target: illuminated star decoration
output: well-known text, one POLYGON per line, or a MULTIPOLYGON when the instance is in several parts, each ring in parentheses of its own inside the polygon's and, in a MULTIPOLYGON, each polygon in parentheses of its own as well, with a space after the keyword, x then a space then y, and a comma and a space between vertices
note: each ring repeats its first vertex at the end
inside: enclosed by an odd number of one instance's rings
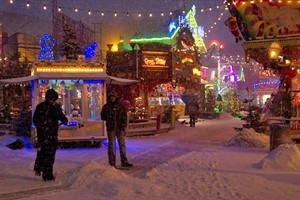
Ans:
POLYGON ((52 48, 55 44, 55 39, 53 38, 48 34, 44 34, 40 39, 39 41, 40 49, 41 49, 39 54, 38 57, 39 60, 54 60, 54 56, 52 50, 52 48))
POLYGON ((90 46, 86 47, 84 52, 86 60, 87 59, 93 59, 91 58, 95 57, 96 53, 96 47, 98 46, 97 42, 93 42, 90 46))

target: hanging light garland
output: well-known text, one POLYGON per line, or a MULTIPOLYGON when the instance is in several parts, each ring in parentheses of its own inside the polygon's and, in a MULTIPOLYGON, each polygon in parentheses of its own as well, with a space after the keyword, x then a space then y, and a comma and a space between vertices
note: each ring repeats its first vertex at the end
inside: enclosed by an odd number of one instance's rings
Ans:
MULTIPOLYGON (((162 17, 169 16, 173 15, 174 11, 162 12, 164 11, 157 11, 141 12, 117 11, 101 10, 85 9, 74 7, 68 7, 58 6, 57 10, 58 12, 62 12, 67 10, 72 11, 75 13, 87 13, 88 16, 93 16, 97 15, 101 17, 114 15, 113 16, 115 17, 122 16, 130 17, 128 16, 136 16, 140 18, 144 16, 148 16, 149 18, 158 17, 162 17)), ((204 33, 204 37, 208 37, 208 35, 217 25, 224 15, 224 11, 223 13, 222 10, 228 10, 226 6, 227 4, 226 0, 223 3, 223 4, 210 7, 206 8, 200 8, 196 9, 201 12, 199 13, 210 12, 214 12, 217 10, 221 11, 221 12, 217 19, 209 26, 208 30, 204 33)), ((37 4, 38 4, 38 2, 30 1, 26 1, 26 6, 28 9, 32 7, 32 5, 37 4)), ((48 10, 47 4, 43 4, 43 10, 46 11, 48 10)), ((16 2, 12 0, 8 0, 10 4, 15 4, 16 2)), ((183 14, 185 14, 185 11, 183 11, 183 14)))
MULTIPOLYGON (((119 11, 101 10, 102 11, 90 9, 85 9, 73 7, 68 7, 58 6, 58 12, 62 12, 66 10, 70 10, 76 13, 83 12, 83 13, 87 13, 89 16, 93 14, 94 15, 106 16, 113 15, 114 17, 121 16, 136 16, 140 17, 145 16, 151 17, 150 18, 159 16, 162 17, 170 15, 173 15, 174 11, 162 12, 164 11, 159 11, 139 12, 119 11)), ((216 10, 224 9, 225 8, 226 9, 222 3, 221 5, 217 5, 213 7, 205 8, 199 8, 199 9, 201 13, 206 12, 212 12, 216 10)), ((32 5, 36 5, 41 2, 27 1, 25 5, 28 8, 32 7, 32 5)), ((47 4, 43 4, 42 8, 46 11, 48 8, 47 4)), ((11 4, 15 4, 17 3, 13 0, 9 0, 10 5, 11 4)), ((185 11, 181 11, 184 13, 185 15, 185 11)))
POLYGON ((224 15, 224 14, 222 11, 217 19, 218 20, 213 22, 213 23, 207 31, 206 33, 205 31, 205 36, 203 37, 207 37, 208 33, 210 33, 212 30, 218 23, 222 18, 224 15))
MULTIPOLYGON (((259 71, 263 69, 263 66, 252 59, 249 63, 245 61, 244 55, 239 55, 239 54, 234 56, 230 55, 222 55, 220 59, 222 59, 222 63, 227 63, 231 65, 239 65, 252 71, 253 70, 255 72, 259 71)), ((208 57, 206 56, 208 55, 203 55, 204 58, 208 57)))

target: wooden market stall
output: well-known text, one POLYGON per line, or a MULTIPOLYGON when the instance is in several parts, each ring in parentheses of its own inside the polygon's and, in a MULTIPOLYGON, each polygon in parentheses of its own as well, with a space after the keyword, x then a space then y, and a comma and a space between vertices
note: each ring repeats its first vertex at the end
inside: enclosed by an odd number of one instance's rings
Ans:
MULTIPOLYGON (((101 141, 107 139, 105 124, 101 119, 100 113, 103 105, 106 103, 106 85, 108 84, 125 85, 137 82, 136 80, 123 79, 109 76, 105 73, 105 67, 99 63, 83 62, 63 62, 53 61, 49 62, 42 61, 34 63, 31 76, 13 79, 0 80, 3 83, 7 83, 31 81, 32 93, 32 112, 33 114, 37 104, 45 100, 45 94, 48 89, 53 88, 59 95, 57 102, 61 104, 61 108, 70 121, 67 126, 61 124, 58 136, 59 141, 101 141)), ((33 125, 31 136, 36 140, 36 129, 33 125)))

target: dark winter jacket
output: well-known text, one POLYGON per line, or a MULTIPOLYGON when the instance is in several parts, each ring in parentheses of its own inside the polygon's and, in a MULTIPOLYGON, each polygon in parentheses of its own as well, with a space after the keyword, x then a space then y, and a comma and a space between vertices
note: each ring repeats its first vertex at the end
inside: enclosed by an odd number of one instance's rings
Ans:
POLYGON ((189 103, 186 105, 186 110, 189 115, 197 115, 199 108, 199 106, 197 102, 193 101, 189 103))
POLYGON ((39 104, 38 104, 35 110, 33 117, 33 123, 36 127, 37 129, 38 139, 45 138, 53 138, 53 139, 57 138, 59 125, 59 121, 60 121, 67 126, 68 120, 62 111, 61 106, 52 100, 47 99, 39 104))
POLYGON ((103 106, 101 113, 101 119, 105 121, 106 121, 106 123, 107 131, 111 131, 115 130, 119 131, 122 130, 124 131, 127 126, 127 113, 126 109, 123 105, 119 103, 118 99, 117 98, 115 102, 109 102, 103 106), (115 126, 116 124, 116 128, 115 126))

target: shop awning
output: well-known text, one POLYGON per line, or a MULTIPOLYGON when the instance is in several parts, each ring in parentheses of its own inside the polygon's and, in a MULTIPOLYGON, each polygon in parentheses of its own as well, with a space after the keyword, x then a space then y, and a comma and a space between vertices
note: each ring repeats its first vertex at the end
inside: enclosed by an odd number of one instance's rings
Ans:
POLYGON ((20 83, 29 81, 34 80, 39 78, 36 76, 28 76, 26 77, 22 77, 7 79, 0 79, 0 83, 9 84, 20 83))
POLYGON ((119 85, 127 85, 131 84, 136 83, 139 81, 137 80, 127 79, 114 77, 110 76, 109 75, 110 80, 107 82, 108 84, 119 85))
POLYGON ((81 74, 79 77, 78 74, 67 73, 69 74, 47 73, 39 73, 39 75, 15 78, 7 79, 0 79, 0 83, 7 84, 12 84, 25 82, 41 78, 42 79, 75 79, 94 80, 105 80, 108 84, 119 85, 127 85, 135 83, 139 82, 137 81, 139 80, 135 80, 120 78, 109 76, 107 74, 103 73, 93 73, 81 74))

